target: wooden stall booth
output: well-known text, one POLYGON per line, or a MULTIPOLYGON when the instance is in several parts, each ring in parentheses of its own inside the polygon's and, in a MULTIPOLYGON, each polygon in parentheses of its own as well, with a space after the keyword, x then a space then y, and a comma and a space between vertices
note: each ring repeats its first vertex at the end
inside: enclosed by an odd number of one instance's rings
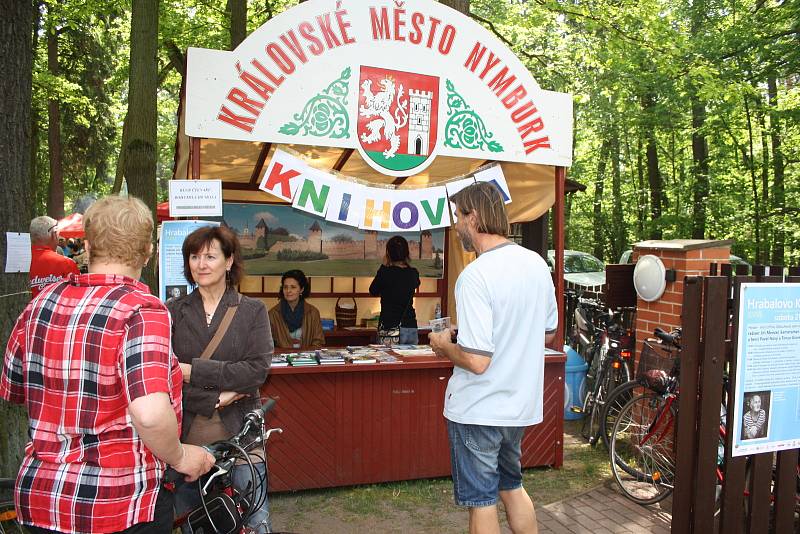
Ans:
MULTIPOLYGON (((546 221, 552 208, 556 295, 562 301, 565 168, 571 163, 572 107, 570 95, 543 90, 513 53, 482 26, 451 8, 430 0, 416 0, 399 5, 389 0, 337 3, 309 0, 268 21, 231 52, 190 48, 180 110, 174 179, 222 179, 225 220, 249 246, 240 292, 275 304, 281 272, 291 267, 311 270, 310 300, 324 317, 333 318, 339 300, 354 298, 358 325, 379 313, 380 302, 367 291, 373 275, 345 267, 380 262, 381 244, 395 232, 414 233, 412 256, 417 265, 431 265, 412 303, 422 324, 433 317, 437 305, 457 323, 453 290, 458 274, 474 256, 463 251, 452 227, 446 196, 474 180, 493 181, 506 198, 510 222, 546 221), (287 210, 286 220, 302 216, 318 219, 297 230, 273 221, 276 208, 287 210), (318 271, 338 258, 331 250, 343 251, 338 271, 318 271), (363 237, 349 238, 352 227, 363 233, 363 237)), ((272 422, 285 430, 269 449, 273 489, 295 489, 449 474, 442 410, 444 389, 452 367, 448 362, 431 357, 360 366, 273 369, 262 393, 279 399, 272 422)), ((526 465, 561 465, 564 356, 550 355, 546 364, 545 422, 529 430, 526 440, 526 465)), ((344 345, 369 339, 372 330, 339 328, 329 334, 329 343, 344 345)), ((547 249, 544 233, 538 241, 541 253, 547 249)), ((563 318, 556 339, 563 339, 563 318)))

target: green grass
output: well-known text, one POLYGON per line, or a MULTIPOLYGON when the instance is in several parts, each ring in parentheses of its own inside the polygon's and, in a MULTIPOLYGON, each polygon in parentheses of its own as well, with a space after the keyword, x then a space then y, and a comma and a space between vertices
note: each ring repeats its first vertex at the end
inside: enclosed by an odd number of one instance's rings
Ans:
MULTIPOLYGON (((271 495, 270 506, 277 525, 284 529, 305 532, 315 520, 323 524, 334 517, 337 522, 353 525, 353 532, 387 531, 405 532, 409 524, 425 532, 463 532, 464 514, 453 502, 452 482, 450 478, 398 482, 271 495)), ((560 470, 546 467, 525 469, 522 482, 538 507, 575 496, 603 483, 611 477, 607 450, 601 445, 592 449, 580 436, 580 421, 565 421, 564 462, 560 470)))

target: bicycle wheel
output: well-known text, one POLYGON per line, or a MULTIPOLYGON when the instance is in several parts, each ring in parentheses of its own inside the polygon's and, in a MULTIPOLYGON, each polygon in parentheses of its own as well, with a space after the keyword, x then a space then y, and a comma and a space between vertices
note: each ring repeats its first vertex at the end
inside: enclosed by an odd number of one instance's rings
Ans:
POLYGON ((24 534, 25 532, 22 527, 17 521, 17 517, 13 502, 2 502, 0 505, 0 534, 24 534))
POLYGON ((617 419, 622 407, 634 397, 642 394, 647 389, 637 381, 633 380, 624 383, 616 388, 610 393, 605 402, 600 420, 600 434, 606 448, 610 450, 610 439, 614 424, 617 419))
POLYGON ((583 423, 581 429, 581 435, 588 440, 593 436, 593 428, 594 422, 593 417, 595 402, 594 398, 595 392, 591 390, 586 392, 583 401, 581 412, 583 415, 583 423))
POLYGON ((610 452, 612 473, 626 497, 639 504, 651 504, 661 501, 672 492, 674 485, 674 450, 675 410, 670 404, 667 410, 666 399, 650 390, 643 394, 635 397, 623 406, 615 422, 611 438, 610 452))

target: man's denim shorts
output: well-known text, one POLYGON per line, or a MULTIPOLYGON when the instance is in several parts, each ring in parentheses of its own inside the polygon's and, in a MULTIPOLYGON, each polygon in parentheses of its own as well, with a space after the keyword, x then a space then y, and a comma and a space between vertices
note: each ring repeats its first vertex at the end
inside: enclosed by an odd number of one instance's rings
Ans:
POLYGON ((521 458, 521 441, 526 427, 502 427, 462 424, 447 420, 450 448, 455 503, 460 506, 475 507, 490 506, 496 504, 499 491, 513 490, 522 486, 521 458))

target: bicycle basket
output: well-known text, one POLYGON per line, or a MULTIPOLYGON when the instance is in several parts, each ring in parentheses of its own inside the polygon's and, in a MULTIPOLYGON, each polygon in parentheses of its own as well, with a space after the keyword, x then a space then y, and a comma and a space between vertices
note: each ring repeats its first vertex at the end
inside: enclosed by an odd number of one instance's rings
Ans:
POLYGON ((645 341, 639 359, 637 366, 636 377, 639 381, 655 391, 662 392, 666 391, 670 380, 670 373, 673 363, 673 358, 669 351, 658 345, 645 341))

